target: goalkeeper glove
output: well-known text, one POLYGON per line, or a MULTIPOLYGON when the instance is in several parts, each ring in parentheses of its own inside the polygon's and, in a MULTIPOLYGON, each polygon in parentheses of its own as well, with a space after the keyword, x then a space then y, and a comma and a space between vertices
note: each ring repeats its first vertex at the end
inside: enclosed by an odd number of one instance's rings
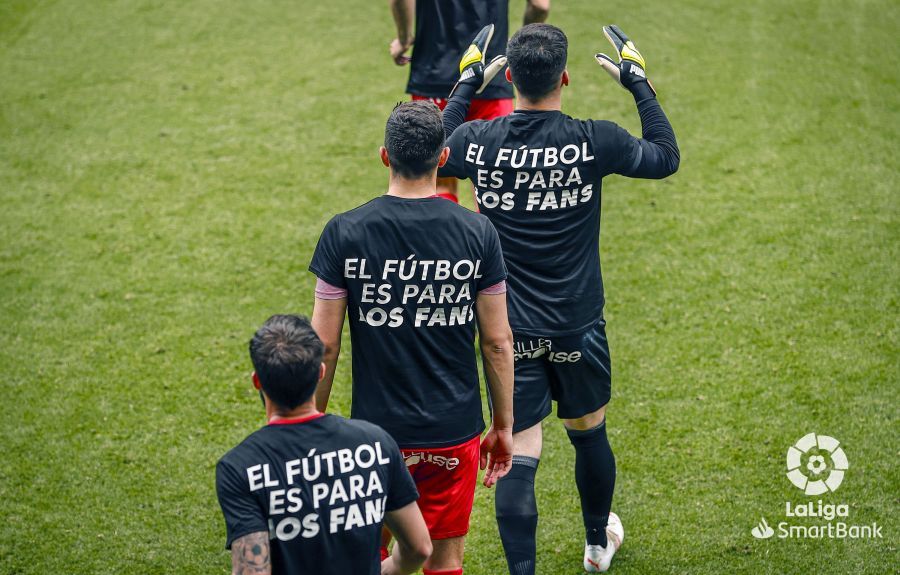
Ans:
POLYGON ((600 65, 622 86, 634 94, 638 91, 644 91, 642 86, 648 86, 652 96, 656 96, 655 90, 647 79, 645 71, 646 67, 644 59, 633 43, 617 25, 603 26, 603 32, 616 51, 619 60, 617 64, 610 57, 602 53, 594 55, 600 65))
POLYGON ((487 49, 494 32, 494 25, 490 24, 482 29, 474 39, 459 63, 460 77, 450 94, 451 97, 460 85, 469 85, 475 87, 475 93, 480 94, 500 71, 506 66, 507 60, 504 55, 498 55, 486 66, 487 49))

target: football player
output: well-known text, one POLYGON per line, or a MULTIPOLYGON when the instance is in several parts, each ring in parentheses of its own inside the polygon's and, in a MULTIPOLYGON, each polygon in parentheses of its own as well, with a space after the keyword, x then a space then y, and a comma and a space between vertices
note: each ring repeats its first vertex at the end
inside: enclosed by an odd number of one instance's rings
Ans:
POLYGON ((318 277, 313 325, 325 343, 326 374, 317 391, 319 410, 326 410, 339 355, 343 323, 348 316, 352 346, 352 417, 383 426, 398 443, 420 494, 419 503, 435 549, 425 566, 425 574, 458 575, 462 574, 464 539, 468 532, 478 468, 488 468, 483 482, 490 487, 510 469, 512 455, 512 421, 513 350, 506 306, 506 273, 497 233, 487 218, 436 196, 436 171, 448 159, 440 111, 431 101, 413 101, 397 105, 388 119, 379 158, 391 172, 387 193, 330 220, 322 233, 309 269, 318 277), (474 344, 476 324, 493 407, 493 422, 482 441, 484 426, 474 344))
POLYGON ((264 398, 268 423, 222 457, 216 467, 216 487, 227 530, 226 547, 231 548, 233 574, 282 575, 301 573, 334 574, 408 574, 416 571, 432 551, 427 529, 416 502, 417 492, 394 440, 385 431, 372 424, 320 413, 315 406, 315 388, 325 371, 322 361, 324 347, 307 319, 291 315, 271 316, 252 338, 249 348, 254 369, 253 382, 264 398), (379 550, 382 523, 388 525, 397 539, 393 555, 382 563, 379 550))
POLYGON ((537 515, 534 494, 534 480, 542 448, 541 421, 551 412, 553 400, 576 453, 574 476, 580 495, 586 537, 583 565, 588 572, 606 571, 625 534, 618 517, 610 512, 616 475, 615 460, 607 438, 605 414, 611 391, 611 365, 603 315, 604 296, 599 257, 599 240, 602 178, 614 174, 637 178, 664 178, 676 172, 681 160, 674 133, 647 78, 644 59, 627 36, 614 25, 603 29, 618 54, 617 61, 601 53, 594 58, 633 97, 642 123, 643 138, 637 138, 610 121, 576 120, 561 112, 562 95, 571 78, 566 68, 568 41, 562 30, 547 24, 531 24, 520 29, 508 42, 506 78, 518 89, 518 106, 512 114, 492 120, 464 122, 469 102, 483 82, 478 78, 491 67, 473 57, 468 77, 457 84, 443 113, 451 154, 438 175, 472 179, 480 210, 495 224, 509 272, 509 316, 515 339, 514 452, 512 471, 498 482, 495 502, 498 525, 510 572, 516 575, 534 574, 537 515))
MULTIPOLYGON (((391 0, 390 4, 398 35, 389 45, 390 55, 397 65, 411 64, 407 90, 413 100, 430 99, 443 109, 446 104, 446 98, 458 75, 457 67, 459 56, 478 31, 490 24, 496 25, 496 33, 488 48, 491 53, 504 53, 508 35, 508 0, 391 0), (406 54, 413 48, 412 57, 406 54)), ((513 109, 513 86, 498 77, 475 96, 469 109, 467 119, 490 119, 509 114, 513 109)), ((550 0, 526 0, 524 23, 544 22, 549 13, 550 0)), ((437 186, 439 196, 458 202, 456 178, 439 178, 437 186)))

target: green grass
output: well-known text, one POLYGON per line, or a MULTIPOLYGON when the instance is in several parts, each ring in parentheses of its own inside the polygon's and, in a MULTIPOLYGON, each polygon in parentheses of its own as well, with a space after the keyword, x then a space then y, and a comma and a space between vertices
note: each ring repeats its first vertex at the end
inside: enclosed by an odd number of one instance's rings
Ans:
MULTIPOLYGON (((0 574, 226 573, 229 562, 213 486, 214 461, 262 422, 258 398, 250 388, 246 342, 255 328, 272 312, 311 312, 313 281, 305 266, 326 219, 383 192, 387 176, 376 156, 386 115, 403 93, 406 71, 393 67, 385 52, 393 27, 382 2, 48 1, 0 2, 0 387, 7 398, 0 407, 0 574)), ((667 182, 642 182, 610 177, 604 187, 603 256, 615 377, 608 422, 620 472, 615 503, 628 531, 615 573, 897 573, 898 563, 898 408, 900 402, 898 171, 898 6, 888 1, 645 2, 640 4, 557 1, 550 19, 569 34, 572 86, 565 91, 565 110, 573 116, 607 118, 640 132, 632 102, 592 61, 592 52, 607 48, 598 27, 613 21, 631 34, 649 61, 649 72, 678 134, 683 156, 681 171, 667 182), (762 515, 777 523, 786 501, 806 501, 783 477, 785 449, 810 430, 841 439, 852 466, 840 490, 824 500, 851 504, 851 522, 884 524, 883 540, 753 540, 748 531, 762 515)), ((573 454, 559 423, 545 421, 545 450, 538 478, 540 574, 579 573, 582 534, 572 472, 573 454)), ((465 569, 474 575, 504 572, 490 492, 479 487, 465 569)), ((349 357, 338 372, 336 411, 349 411, 349 357)))

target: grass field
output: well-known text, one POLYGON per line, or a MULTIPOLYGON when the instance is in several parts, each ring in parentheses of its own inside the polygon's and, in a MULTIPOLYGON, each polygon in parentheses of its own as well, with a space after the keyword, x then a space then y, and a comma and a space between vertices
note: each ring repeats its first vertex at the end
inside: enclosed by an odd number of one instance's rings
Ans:
MULTIPOLYGON (((230 565, 212 477, 217 458, 263 422, 258 398, 250 388, 246 342, 258 324, 274 312, 311 312, 313 277, 305 270, 322 226, 330 216, 384 192, 387 176, 376 155, 387 113, 403 95, 406 71, 393 66, 385 51, 393 30, 385 2, 2 0, 0 6, 0 386, 6 399, 0 406, 0 574, 226 573, 230 565)), ((897 573, 900 488, 898 298, 900 279, 898 43, 900 7, 891 1, 646 1, 629 11, 629 3, 556 0, 550 20, 569 34, 571 82, 563 106, 573 116, 612 119, 638 134, 640 126, 630 98, 605 76, 590 56, 605 45, 599 25, 615 21, 637 41, 680 141, 683 165, 676 176, 660 183, 609 178, 604 187, 602 251, 615 375, 608 425, 620 472, 615 504, 628 532, 613 572, 624 574, 685 573, 897 573), (849 523, 885 525, 881 540, 754 540, 749 531, 763 515, 773 524, 783 519, 785 501, 810 501, 784 478, 784 451, 809 431, 840 438, 851 465, 841 489, 822 500, 851 505, 849 523)), ((550 417, 538 481, 540 574, 579 574, 583 534, 572 472, 573 454, 560 424, 550 417)), ((466 573, 492 575, 505 570, 489 491, 479 488, 466 561, 466 573)), ((349 356, 339 368, 335 409, 348 414, 349 356)), ((522 18, 516 1, 511 22, 522 18)))

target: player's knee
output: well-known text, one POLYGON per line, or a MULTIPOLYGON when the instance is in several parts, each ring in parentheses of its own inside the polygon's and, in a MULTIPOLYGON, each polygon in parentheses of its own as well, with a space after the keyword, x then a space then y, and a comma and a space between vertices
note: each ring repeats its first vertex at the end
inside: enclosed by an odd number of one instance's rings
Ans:
POLYGON ((524 430, 518 432, 513 435, 514 445, 514 454, 518 456, 524 456, 536 459, 540 458, 542 451, 542 430, 540 422, 524 430))
POLYGON ((581 431, 594 428, 604 423, 605 419, 606 406, 604 406, 595 411, 578 418, 569 419, 565 419, 564 422, 565 427, 569 429, 581 431))

